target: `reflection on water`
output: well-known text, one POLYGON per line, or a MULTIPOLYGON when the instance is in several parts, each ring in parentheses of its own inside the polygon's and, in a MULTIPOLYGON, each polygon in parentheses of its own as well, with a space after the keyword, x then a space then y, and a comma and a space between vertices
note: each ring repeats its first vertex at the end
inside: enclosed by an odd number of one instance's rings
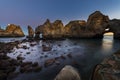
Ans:
POLYGON ((13 42, 19 40, 25 39, 27 37, 19 37, 17 38, 0 38, 0 42, 13 42))
POLYGON ((35 62, 35 61, 39 62, 39 64, 43 66, 42 70, 41 72, 37 73, 26 73, 18 75, 14 80, 54 80, 55 77, 60 70, 66 65, 71 65, 76 68, 77 68, 79 72, 81 75, 82 80, 89 80, 90 77, 94 68, 97 64, 101 63, 101 62, 105 57, 110 55, 114 52, 118 50, 120 46, 120 42, 118 40, 114 40, 113 41, 112 36, 105 36, 103 40, 101 39, 90 39, 70 40, 68 39, 60 41, 58 39, 57 41, 55 40, 42 41, 42 40, 39 42, 33 42, 31 43, 27 42, 19 45, 19 46, 23 46, 25 45, 30 48, 25 50, 20 48, 21 49, 14 48, 13 52, 7 55, 13 58, 17 58, 15 57, 19 55, 19 54, 23 54, 20 56, 25 57, 25 60, 23 61, 31 61, 35 62), (45 60, 53 58, 60 57, 62 55, 64 55, 66 59, 59 59, 60 65, 53 65, 46 68, 45 69, 44 65, 43 65, 45 60), (42 49, 42 45, 44 44, 45 45, 51 45, 52 49, 51 51, 44 52, 42 49), (73 58, 70 58, 66 55, 70 53, 71 53, 72 57, 73 58), (36 44, 36 45, 31 47, 30 44, 36 44), (26 54, 28 51, 32 53, 30 54, 26 54))
POLYGON ((106 36, 104 36, 102 43, 103 52, 104 51, 106 52, 109 51, 113 48, 114 39, 113 41, 113 36, 112 35, 108 36, 110 35, 106 36))

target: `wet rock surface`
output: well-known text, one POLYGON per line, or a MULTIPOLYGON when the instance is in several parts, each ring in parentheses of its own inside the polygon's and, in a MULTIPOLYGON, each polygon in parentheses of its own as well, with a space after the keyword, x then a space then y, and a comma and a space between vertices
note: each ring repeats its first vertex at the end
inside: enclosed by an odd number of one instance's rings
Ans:
MULTIPOLYGON (((37 62, 27 61, 26 62, 26 57, 34 53, 30 52, 33 51, 37 51, 33 48, 37 46, 36 41, 33 41, 24 39, 24 40, 12 42, 4 43, 0 42, 0 61, 1 59, 0 66, 0 71, 1 75, 0 76, 0 80, 4 80, 11 79, 15 77, 19 74, 34 72, 39 72, 43 69, 41 68, 47 68, 54 65, 59 66, 61 64, 61 60, 65 60, 66 59, 65 55, 58 56, 59 57, 51 58, 50 60, 49 56, 54 54, 50 53, 45 54, 44 52, 47 52, 52 50, 52 46, 49 45, 53 42, 51 41, 43 41, 43 44, 41 46, 43 53, 40 54, 45 56, 41 57, 43 56, 39 57, 42 59, 42 58, 46 58, 46 59, 43 64, 44 65, 39 65, 41 64, 37 62), (14 56, 16 57, 14 58, 8 57, 8 54, 14 56), (25 51, 27 52, 24 52, 25 51)), ((69 55, 66 55, 67 56, 70 58, 72 57, 71 54, 67 54, 69 55)), ((58 44, 59 45, 55 45, 58 47, 62 47, 62 45, 58 44)), ((57 53, 56 55, 58 55, 57 53)))
POLYGON ((17 49, 24 48, 22 49, 27 49, 27 46, 20 47, 19 44, 22 44, 22 41, 14 41, 16 42, 12 42, 4 43, 0 42, 0 80, 6 80, 11 79, 15 77, 21 72, 21 73, 28 72, 37 72, 41 71, 42 67, 37 63, 39 62, 33 62, 35 63, 29 62, 24 62, 22 61, 26 58, 22 57, 22 53, 17 56, 16 59, 14 59, 10 57, 7 56, 8 53, 11 53, 11 55, 14 51, 15 46, 17 49), (18 68, 19 66, 19 70, 18 68))
MULTIPOLYGON (((48 70, 53 69, 53 70, 57 67, 62 66, 63 69, 63 65, 67 64, 74 65, 74 67, 78 68, 86 69, 86 66, 85 63, 89 63, 88 64, 90 63, 85 60, 87 59, 82 59, 86 54, 84 56, 84 52, 83 54, 77 52, 78 49, 81 49, 82 51, 81 45, 79 48, 79 43, 75 42, 76 41, 70 42, 70 44, 66 44, 67 41, 67 43, 72 40, 68 40, 65 42, 60 41, 48 40, 43 40, 39 41, 39 42, 34 40, 30 40, 24 39, 25 40, 12 42, 6 43, 0 43, 0 59, 2 59, 0 64, 3 66, 11 66, 4 69, 3 70, 2 66, 0 72, 1 70, 2 77, 0 77, 3 80, 5 80, 13 77, 13 78, 17 76, 19 74, 39 73, 42 74, 41 72, 44 72, 44 70, 48 70), (51 50, 45 51, 43 51, 43 45, 51 48, 51 50), (11 57, 6 56, 9 55, 15 56, 11 58, 11 57), (74 47, 71 47, 71 44, 74 45, 74 47), (51 44, 50 45, 50 46, 47 45, 51 44), (78 57, 79 61, 77 59, 78 57), (76 56, 77 58, 74 57, 76 56), (2 64, 5 63, 7 64, 2 64), (81 64, 80 62, 81 60, 81 64), (85 68, 83 68, 84 66, 85 68), (72 51, 73 50, 75 51, 72 51), (76 54, 77 53, 79 54, 76 54), (6 55, 3 55, 4 54, 6 55), (11 61, 8 61, 9 60, 11 61)), ((108 61, 107 59, 108 63, 104 65, 103 63, 101 64, 105 67, 109 67, 113 66, 115 69, 119 69, 119 66, 115 66, 120 62, 108 61), (107 64, 109 63, 109 65, 107 64)), ((115 60, 119 61, 120 57, 118 53, 116 53, 112 56, 114 57, 115 55, 115 60)), ((119 76, 118 71, 114 70, 116 71, 112 70, 116 73, 114 74, 119 76)), ((94 46, 97 44, 97 45, 99 44, 95 43, 94 46)), ((88 44, 91 46, 93 46, 94 45, 88 44)), ((89 49, 93 49, 95 48, 91 48, 89 49)), ((93 63, 95 62, 91 62, 91 64, 93 63)), ((47 75, 49 74, 44 73, 47 75)), ((88 41, 89 40, 85 41, 88 42, 88 41)), ((106 69, 107 68, 103 69, 106 70, 106 69)), ((109 71, 111 72, 112 71, 108 70, 109 71)), ((89 55, 91 54, 90 52, 89 55)), ((81 43, 83 43, 82 41, 81 43)), ((83 77, 83 74, 82 75, 83 77)))
POLYGON ((117 51, 117 52, 113 54, 113 55, 109 57, 104 59, 102 63, 96 66, 92 80, 119 80, 120 78, 120 51, 117 51))
POLYGON ((12 75, 16 69, 16 68, 19 64, 19 62, 17 60, 13 59, 12 59, 9 57, 4 53, 0 53, 0 80, 7 80, 7 79, 11 73, 12 75))

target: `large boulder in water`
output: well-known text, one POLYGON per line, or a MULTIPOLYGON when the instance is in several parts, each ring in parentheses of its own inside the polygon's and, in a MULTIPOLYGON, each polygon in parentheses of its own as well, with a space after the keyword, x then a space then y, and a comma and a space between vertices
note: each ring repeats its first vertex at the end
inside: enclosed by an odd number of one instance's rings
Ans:
POLYGON ((3 37, 21 37, 25 36, 21 28, 20 27, 20 26, 12 24, 9 24, 6 28, 6 30, 4 30, 0 31, 0 36, 3 37))
POLYGON ((28 38, 33 38, 34 36, 34 31, 32 27, 30 26, 28 26, 28 38))
POLYGON ((117 51, 117 52, 113 54, 113 55, 109 57, 104 59, 102 63, 96 66, 92 79, 93 80, 120 80, 120 51, 117 51))
POLYGON ((68 65, 64 67, 59 73, 54 80, 81 80, 80 77, 80 76, 77 70, 71 66, 68 66, 68 65))

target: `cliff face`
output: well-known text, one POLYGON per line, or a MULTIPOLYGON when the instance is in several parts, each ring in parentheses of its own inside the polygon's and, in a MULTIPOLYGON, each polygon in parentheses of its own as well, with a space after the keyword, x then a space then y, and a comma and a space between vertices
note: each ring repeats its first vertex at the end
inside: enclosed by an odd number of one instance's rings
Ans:
POLYGON ((24 35, 24 34, 21 28, 19 28, 21 27, 13 24, 11 24, 7 26, 6 29, 7 30, 1 30, 0 32, 0 36, 3 37, 23 37, 24 35))
POLYGON ((105 31, 108 27, 109 29, 108 33, 109 31, 110 33, 110 31, 114 33, 114 38, 119 39, 120 39, 120 30, 119 28, 120 24, 120 20, 109 20, 109 17, 103 14, 99 11, 95 11, 95 12, 91 14, 88 18, 87 22, 83 20, 79 20, 71 21, 66 25, 64 26, 61 20, 56 20, 56 21, 52 23, 48 20, 46 20, 46 22, 42 25, 38 26, 35 31, 35 35, 38 39, 39 38, 39 34, 41 33, 43 34, 43 38, 47 38, 45 39, 49 38, 51 39, 54 38, 103 38, 104 33, 107 31, 105 31))
POLYGON ((108 16, 103 15, 100 11, 95 11, 97 12, 92 13, 89 17, 87 21, 87 26, 89 30, 94 31, 94 32, 99 34, 103 33, 108 25, 109 21, 109 20, 108 16))
POLYGON ((86 28, 86 22, 81 20, 77 20, 75 21, 70 21, 64 28, 64 32, 65 30, 64 34, 66 37, 75 38, 79 38, 80 36, 81 35, 85 32, 86 28))

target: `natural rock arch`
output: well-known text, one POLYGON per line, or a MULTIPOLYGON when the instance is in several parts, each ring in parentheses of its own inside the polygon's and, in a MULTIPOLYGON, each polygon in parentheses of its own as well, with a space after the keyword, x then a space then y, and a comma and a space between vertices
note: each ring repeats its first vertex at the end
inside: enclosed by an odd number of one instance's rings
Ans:
POLYGON ((103 14, 99 11, 95 11, 95 12, 91 14, 88 18, 87 22, 83 20, 77 20, 71 21, 66 25, 64 26, 61 20, 57 20, 54 22, 52 24, 48 18, 44 24, 37 27, 35 31, 35 37, 38 38, 39 38, 39 36, 42 32, 43 36, 43 38, 46 39, 56 39, 60 38, 58 39, 67 38, 103 38, 104 33, 109 32, 113 32, 114 34, 114 38, 116 39, 120 39, 120 20, 115 19, 111 20, 110 21, 109 17, 103 14), (107 32, 106 29, 109 29, 107 32))

